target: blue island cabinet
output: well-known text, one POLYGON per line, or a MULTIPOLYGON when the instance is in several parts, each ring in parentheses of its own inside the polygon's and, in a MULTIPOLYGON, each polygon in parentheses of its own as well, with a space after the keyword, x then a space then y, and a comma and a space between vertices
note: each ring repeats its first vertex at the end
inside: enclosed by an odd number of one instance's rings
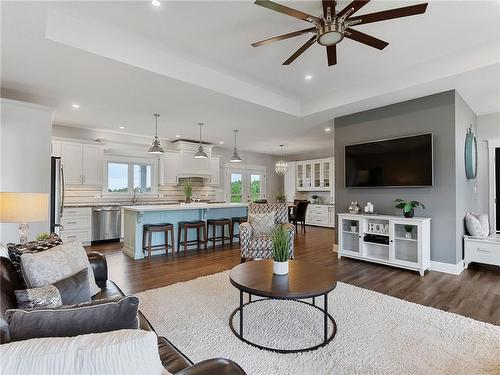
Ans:
MULTIPOLYGON (((134 259, 144 259, 144 254, 142 249, 143 229, 143 225, 148 224, 170 223, 174 225, 175 243, 175 247, 177 247, 178 222, 184 221, 201 220, 247 216, 247 205, 238 203, 229 203, 199 204, 193 203, 191 204, 159 205, 133 206, 127 206, 123 207, 124 233, 124 243, 123 250, 125 254, 134 259)), ((153 246, 164 243, 165 239, 163 233, 153 233, 153 237, 152 242, 153 246)), ((196 231, 190 229, 188 239, 192 240, 196 238, 196 231)), ((153 250, 152 255, 166 253, 163 249, 153 250)), ((219 227, 217 235, 221 235, 219 227)), ((239 233, 237 228, 234 233, 239 233)))

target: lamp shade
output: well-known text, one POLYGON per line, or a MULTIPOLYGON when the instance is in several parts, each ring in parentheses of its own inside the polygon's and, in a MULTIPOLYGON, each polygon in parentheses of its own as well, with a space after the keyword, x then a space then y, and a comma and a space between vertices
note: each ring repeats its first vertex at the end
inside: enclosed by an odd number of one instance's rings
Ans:
POLYGON ((48 220, 48 193, 26 193, 4 192, 0 192, 0 222, 7 223, 18 223, 41 222, 48 220))

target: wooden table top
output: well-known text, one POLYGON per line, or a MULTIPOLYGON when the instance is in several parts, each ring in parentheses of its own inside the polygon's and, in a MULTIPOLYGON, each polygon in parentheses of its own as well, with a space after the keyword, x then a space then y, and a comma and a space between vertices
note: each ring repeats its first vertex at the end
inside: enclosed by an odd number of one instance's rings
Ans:
POLYGON ((289 273, 286 275, 277 275, 273 274, 273 263, 272 259, 250 261, 236 266, 230 272, 230 283, 238 289, 253 295, 272 298, 283 299, 291 298, 295 299, 304 298, 310 298, 326 294, 333 290, 336 286, 337 280, 333 271, 322 266, 297 260, 289 260, 289 273))

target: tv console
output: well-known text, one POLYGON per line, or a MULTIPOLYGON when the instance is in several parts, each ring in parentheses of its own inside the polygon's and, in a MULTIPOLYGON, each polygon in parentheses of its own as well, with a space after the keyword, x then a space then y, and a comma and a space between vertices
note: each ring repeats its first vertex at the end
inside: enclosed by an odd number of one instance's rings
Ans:
POLYGON ((418 271, 423 277, 425 270, 430 269, 430 218, 417 217, 413 218, 407 218, 399 216, 381 215, 369 215, 341 213, 338 217, 338 234, 339 242, 338 253, 339 259, 343 256, 418 271))

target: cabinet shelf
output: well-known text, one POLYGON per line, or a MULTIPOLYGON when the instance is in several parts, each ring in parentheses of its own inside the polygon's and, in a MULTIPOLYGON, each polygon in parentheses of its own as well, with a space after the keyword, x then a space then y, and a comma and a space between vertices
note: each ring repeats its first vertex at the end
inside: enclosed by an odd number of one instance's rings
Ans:
POLYGON ((345 230, 341 232, 348 234, 352 234, 359 235, 359 233, 357 232, 349 231, 345 230))
POLYGON ((365 231, 364 234, 376 235, 380 236, 384 236, 388 237, 391 235, 384 233, 379 233, 367 231, 365 231))
POLYGON ((395 240, 402 241, 414 242, 418 242, 418 240, 416 239, 411 238, 413 239, 411 239, 403 237, 395 237, 395 240))

